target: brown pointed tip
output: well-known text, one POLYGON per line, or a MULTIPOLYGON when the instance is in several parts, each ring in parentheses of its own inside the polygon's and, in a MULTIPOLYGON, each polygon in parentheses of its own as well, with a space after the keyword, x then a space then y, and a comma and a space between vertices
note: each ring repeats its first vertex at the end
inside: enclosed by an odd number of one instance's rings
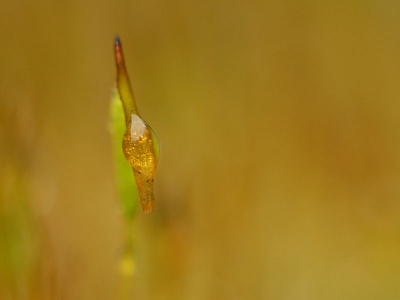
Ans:
POLYGON ((120 45, 120 39, 118 33, 115 37, 115 45, 120 45))
POLYGON ((115 54, 117 66, 120 66, 124 64, 124 60, 123 55, 122 48, 119 36, 117 34, 115 37, 115 44, 114 42, 115 50, 115 54))

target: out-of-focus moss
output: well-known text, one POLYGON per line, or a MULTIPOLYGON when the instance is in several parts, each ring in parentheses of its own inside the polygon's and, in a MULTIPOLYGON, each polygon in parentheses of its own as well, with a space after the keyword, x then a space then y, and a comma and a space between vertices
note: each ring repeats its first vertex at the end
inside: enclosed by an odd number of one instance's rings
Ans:
POLYGON ((121 203, 122 210, 127 218, 131 219, 134 217, 139 201, 139 196, 135 178, 133 174, 132 168, 127 162, 122 149, 122 140, 126 127, 124 112, 122 103, 119 96, 118 90, 114 87, 112 96, 110 113, 111 117, 111 122, 110 126, 111 130, 113 151, 115 168, 115 174, 118 196, 121 203))

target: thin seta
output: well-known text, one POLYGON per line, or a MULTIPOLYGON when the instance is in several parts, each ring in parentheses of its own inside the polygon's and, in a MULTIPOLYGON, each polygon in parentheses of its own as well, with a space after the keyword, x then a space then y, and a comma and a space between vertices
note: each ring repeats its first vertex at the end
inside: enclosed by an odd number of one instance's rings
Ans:
POLYGON ((154 178, 159 156, 159 147, 157 139, 152 129, 140 116, 137 109, 126 68, 120 40, 119 36, 115 36, 115 46, 114 44, 117 72, 117 89, 123 108, 125 117, 126 129, 123 138, 122 147, 125 158, 133 168, 135 178, 143 211, 146 213, 154 210, 155 203, 153 187, 154 187, 154 178))

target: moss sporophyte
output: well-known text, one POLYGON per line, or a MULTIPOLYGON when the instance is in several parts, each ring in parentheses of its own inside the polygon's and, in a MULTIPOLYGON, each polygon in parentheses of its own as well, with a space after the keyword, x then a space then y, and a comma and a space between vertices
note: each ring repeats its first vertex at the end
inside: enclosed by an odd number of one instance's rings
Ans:
POLYGON ((159 155, 159 148, 157 139, 152 129, 139 115, 136 105, 125 65, 120 38, 116 36, 114 45, 117 71, 117 85, 118 95, 123 107, 125 118, 126 129, 123 136, 122 149, 125 157, 129 164, 132 166, 143 211, 150 212, 154 210, 155 203, 153 190, 155 171, 157 166, 159 155))

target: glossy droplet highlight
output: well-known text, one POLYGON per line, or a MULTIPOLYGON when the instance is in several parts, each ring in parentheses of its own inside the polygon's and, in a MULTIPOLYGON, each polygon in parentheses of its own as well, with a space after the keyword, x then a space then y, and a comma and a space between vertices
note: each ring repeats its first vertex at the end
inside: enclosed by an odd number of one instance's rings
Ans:
POLYGON ((135 175, 143 210, 145 212, 153 211, 154 207, 154 195, 153 191, 155 170, 158 162, 158 153, 159 155, 158 143, 154 133, 148 124, 136 114, 132 114, 123 138, 123 151, 126 158, 129 163, 133 168, 135 175))

